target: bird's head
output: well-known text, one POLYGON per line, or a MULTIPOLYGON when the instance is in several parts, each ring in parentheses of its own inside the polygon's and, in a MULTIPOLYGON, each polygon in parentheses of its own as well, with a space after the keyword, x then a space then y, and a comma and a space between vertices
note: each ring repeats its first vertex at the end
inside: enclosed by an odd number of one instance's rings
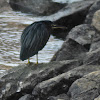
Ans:
POLYGON ((67 29, 67 27, 58 25, 54 23, 53 22, 48 20, 43 20, 45 21, 41 21, 49 28, 56 29, 67 29))

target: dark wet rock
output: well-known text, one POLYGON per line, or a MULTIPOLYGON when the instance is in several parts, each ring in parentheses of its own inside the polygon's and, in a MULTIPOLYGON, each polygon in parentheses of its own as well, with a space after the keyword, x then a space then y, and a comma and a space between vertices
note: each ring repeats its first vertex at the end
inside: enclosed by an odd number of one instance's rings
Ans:
POLYGON ((12 69, 5 73, 1 75, 0 76, 0 100, 2 99, 3 100, 17 100, 22 96, 24 95, 22 94, 30 94, 35 86, 42 81, 44 81, 60 74, 74 68, 79 66, 82 63, 76 60, 72 60, 70 61, 54 62, 47 64, 42 64, 36 65, 32 64, 28 65, 20 65, 17 67, 12 69))
POLYGON ((54 2, 51 0, 45 0, 47 1, 43 0, 10 0, 9 3, 11 6, 13 10, 22 11, 23 12, 30 13, 38 15, 49 15, 54 13, 57 12, 57 11, 65 6, 65 4, 62 4, 54 2))
POLYGON ((92 25, 100 32, 100 10, 97 10, 94 14, 92 21, 92 25))
POLYGON ((61 94, 55 97, 56 96, 51 96, 47 99, 50 100, 70 100, 69 97, 65 94, 61 94))
POLYGON ((85 23, 90 24, 92 23, 92 19, 94 15, 95 12, 100 9, 100 0, 95 0, 95 2, 90 8, 85 20, 85 23))
MULTIPOLYGON (((65 73, 59 75, 48 80, 42 82, 37 85, 36 86, 33 91, 33 93, 32 93, 35 99, 36 100, 40 100, 38 99, 43 100, 47 100, 48 96, 53 96, 48 98, 51 98, 51 100, 56 100, 56 97, 53 97, 59 94, 66 93, 64 94, 68 94, 67 93, 69 89, 69 88, 74 81, 82 77, 87 74, 91 73, 91 72, 100 70, 100 66, 92 65, 83 65, 85 66, 81 66, 73 69, 65 73)), ((68 96, 71 97, 68 95, 66 95, 67 97, 68 99, 68 96)), ((64 100, 66 100, 65 98, 64 100)), ((80 100, 79 98, 78 100, 80 100)), ((77 93, 77 90, 76 91, 77 93)))
POLYGON ((77 59, 81 57, 81 55, 84 55, 88 50, 86 48, 75 41, 71 39, 69 39, 65 41, 62 46, 60 50, 58 51, 57 52, 53 57, 51 61, 59 61, 66 60, 77 59))
POLYGON ((26 94, 26 95, 21 97, 19 100, 32 100, 32 96, 30 94, 26 94))
POLYGON ((95 71, 91 73, 90 73, 79 79, 74 82, 70 88, 68 94, 70 95, 71 99, 69 100, 94 100, 95 98, 99 96, 100 90, 100 71, 95 71))

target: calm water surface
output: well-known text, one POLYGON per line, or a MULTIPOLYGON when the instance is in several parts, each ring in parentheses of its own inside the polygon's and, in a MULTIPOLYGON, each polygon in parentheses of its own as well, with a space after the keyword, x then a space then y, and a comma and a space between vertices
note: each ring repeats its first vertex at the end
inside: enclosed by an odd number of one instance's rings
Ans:
MULTIPOLYGON (((4 12, 0 14, 0 66, 3 66, 1 67, 0 68, 2 73, 6 68, 3 68, 4 65, 4 67, 7 66, 16 66, 23 63, 27 63, 27 59, 26 61, 22 61, 19 59, 20 49, 20 37, 24 28, 28 25, 34 22, 34 21, 41 20, 43 19, 41 18, 34 18, 30 15, 23 14, 19 12, 15 13, 17 12, 10 11, 12 12, 4 12)), ((62 40, 56 39, 52 36, 51 36, 47 44, 43 50, 39 52, 39 63, 45 63, 49 62, 52 57, 56 51, 60 48, 63 42, 62 40)), ((34 55, 31 59, 31 62, 36 62, 36 58, 34 55)))

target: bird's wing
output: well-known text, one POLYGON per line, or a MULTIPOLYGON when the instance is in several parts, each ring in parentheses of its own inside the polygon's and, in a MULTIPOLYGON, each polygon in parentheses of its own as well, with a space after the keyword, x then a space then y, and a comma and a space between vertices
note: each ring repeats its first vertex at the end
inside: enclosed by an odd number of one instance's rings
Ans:
POLYGON ((30 25, 25 28, 21 36, 21 47, 25 42, 25 41, 27 38, 28 34, 29 34, 32 27, 33 25, 34 27, 34 23, 30 25))
POLYGON ((46 44, 50 36, 50 33, 44 24, 32 23, 34 24, 32 24, 26 28, 23 32, 22 36, 21 37, 21 51, 22 53, 26 53, 25 56, 26 54, 26 59, 38 53, 38 51, 42 49, 46 44))

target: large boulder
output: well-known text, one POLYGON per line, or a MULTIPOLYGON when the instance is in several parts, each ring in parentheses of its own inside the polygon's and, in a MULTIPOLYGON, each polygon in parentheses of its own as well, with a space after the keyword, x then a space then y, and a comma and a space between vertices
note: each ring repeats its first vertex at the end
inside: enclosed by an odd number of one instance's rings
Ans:
POLYGON ((69 100, 93 100, 97 97, 99 96, 100 90, 100 70, 98 71, 97 71, 90 73, 79 79, 74 82, 70 88, 68 94, 70 95, 71 99, 69 100))
POLYGON ((81 55, 83 55, 87 52, 89 51, 86 49, 86 48, 75 41, 71 39, 69 39, 65 41, 62 46, 61 49, 58 50, 51 60, 52 61, 57 61, 68 60, 77 59, 81 57, 81 55))
POLYGON ((31 13, 37 15, 49 15, 56 12, 60 9, 64 7, 65 5, 66 4, 62 4, 54 2, 51 0, 45 0, 47 1, 43 0, 10 0, 9 3, 11 6, 13 10, 22 11, 22 12, 31 13))
POLYGON ((91 25, 87 24, 81 24, 83 25, 79 25, 73 28, 69 33, 67 38, 69 38, 76 41, 78 43, 85 46, 86 45, 88 45, 92 43, 94 38, 99 37, 97 36, 96 35, 96 31, 95 30, 91 25))

